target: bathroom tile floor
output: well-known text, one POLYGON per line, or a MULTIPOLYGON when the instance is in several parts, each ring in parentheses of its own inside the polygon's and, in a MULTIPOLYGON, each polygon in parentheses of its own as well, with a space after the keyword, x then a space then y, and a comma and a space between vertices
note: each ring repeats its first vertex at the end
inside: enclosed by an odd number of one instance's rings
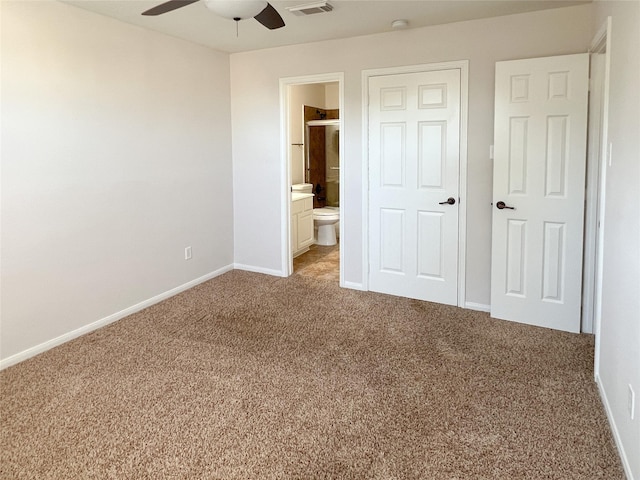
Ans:
POLYGON ((339 244, 332 246, 327 246, 311 245, 309 251, 293 259, 294 275, 299 275, 324 280, 338 282, 340 277, 339 262, 339 244))

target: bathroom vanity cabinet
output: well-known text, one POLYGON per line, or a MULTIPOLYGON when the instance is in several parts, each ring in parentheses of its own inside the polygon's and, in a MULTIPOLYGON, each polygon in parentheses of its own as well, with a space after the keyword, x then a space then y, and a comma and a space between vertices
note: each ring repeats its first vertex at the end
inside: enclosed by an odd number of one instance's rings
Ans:
POLYGON ((301 193, 292 193, 291 219, 292 243, 293 257, 297 256, 307 251, 309 246, 314 242, 313 200, 313 194, 301 193))

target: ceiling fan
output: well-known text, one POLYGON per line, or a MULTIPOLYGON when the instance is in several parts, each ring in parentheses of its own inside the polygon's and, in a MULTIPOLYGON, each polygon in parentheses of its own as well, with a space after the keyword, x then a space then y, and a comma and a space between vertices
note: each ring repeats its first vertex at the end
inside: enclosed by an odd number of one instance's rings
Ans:
MULTIPOLYGON (((254 18, 267 28, 273 30, 285 26, 283 19, 273 6, 265 0, 203 0, 206 6, 215 13, 222 17, 238 21, 249 18, 254 18)), ((142 13, 142 15, 149 16, 154 16, 163 14, 199 1, 200 0, 169 0, 142 13)))

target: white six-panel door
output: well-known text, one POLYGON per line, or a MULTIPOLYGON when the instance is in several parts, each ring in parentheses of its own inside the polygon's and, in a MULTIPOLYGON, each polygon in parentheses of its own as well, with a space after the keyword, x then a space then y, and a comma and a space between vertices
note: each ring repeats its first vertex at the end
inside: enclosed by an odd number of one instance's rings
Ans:
POLYGON ((369 290, 453 305, 457 304, 459 171, 460 153, 460 69, 377 76, 369 78, 369 290), (450 197, 455 204, 445 203, 450 197))
POLYGON ((584 193, 585 187, 586 137, 588 81, 588 54, 562 56, 501 62, 496 63, 492 244, 491 313, 493 317, 573 332, 580 332, 584 193))

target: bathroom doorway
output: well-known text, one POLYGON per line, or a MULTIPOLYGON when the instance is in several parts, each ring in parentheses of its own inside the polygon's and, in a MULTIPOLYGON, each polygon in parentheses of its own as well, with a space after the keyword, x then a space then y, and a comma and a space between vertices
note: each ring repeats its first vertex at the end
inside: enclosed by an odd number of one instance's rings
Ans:
POLYGON ((343 271, 344 252, 340 248, 340 239, 345 230, 342 212, 344 203, 343 160, 341 154, 344 150, 342 134, 343 74, 338 73, 283 79, 280 83, 281 107, 281 135, 283 158, 282 165, 284 189, 283 196, 283 232, 282 236, 283 270, 287 276, 293 274, 343 283, 343 271))

